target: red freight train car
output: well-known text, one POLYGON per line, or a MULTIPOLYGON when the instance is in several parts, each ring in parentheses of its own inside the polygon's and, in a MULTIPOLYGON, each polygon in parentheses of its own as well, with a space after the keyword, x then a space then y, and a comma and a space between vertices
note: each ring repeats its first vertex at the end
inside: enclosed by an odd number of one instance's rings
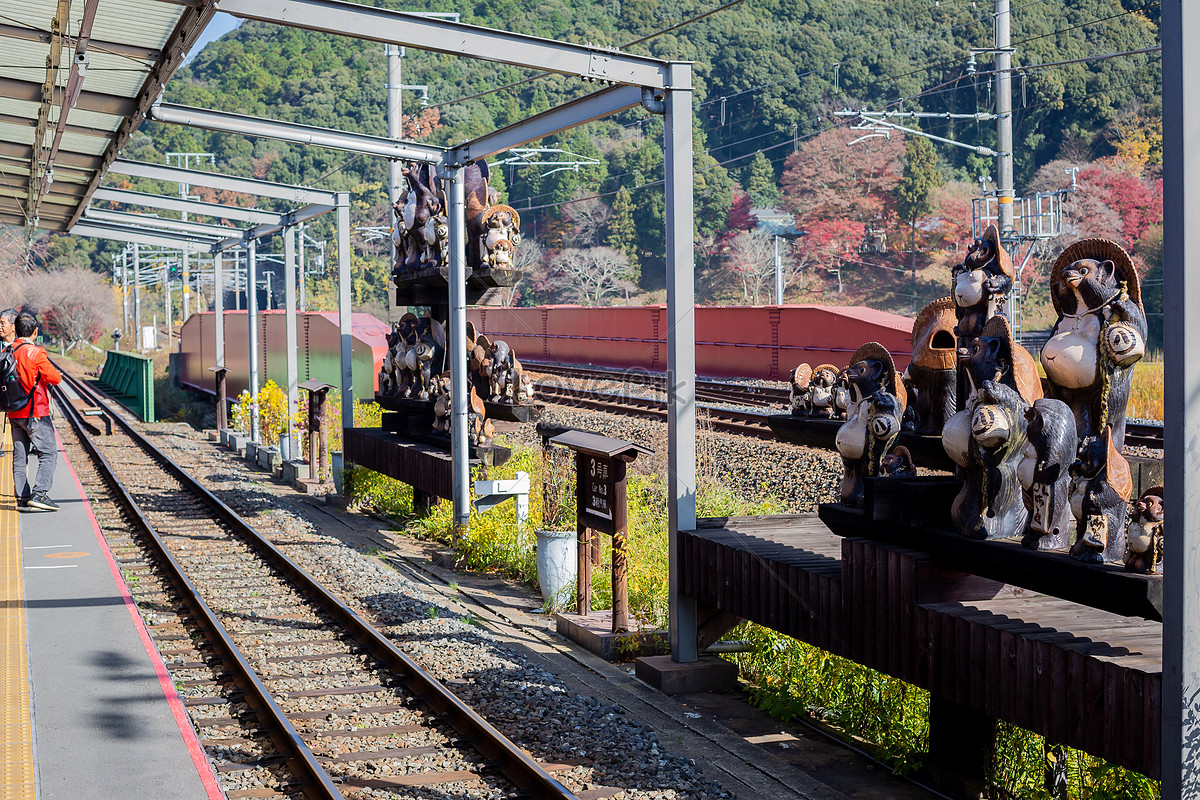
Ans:
MULTIPOLYGON (((887 348, 901 371, 910 361, 912 319, 863 307, 785 306, 743 306, 696 307, 696 371, 703 377, 741 377, 784 380, 798 363, 845 365, 861 343, 877 341, 887 348)), ((508 340, 520 358, 661 371, 666 369, 667 310, 663 304, 643 307, 607 307, 551 306, 528 308, 479 307, 468 309, 468 319, 491 338, 508 340)))

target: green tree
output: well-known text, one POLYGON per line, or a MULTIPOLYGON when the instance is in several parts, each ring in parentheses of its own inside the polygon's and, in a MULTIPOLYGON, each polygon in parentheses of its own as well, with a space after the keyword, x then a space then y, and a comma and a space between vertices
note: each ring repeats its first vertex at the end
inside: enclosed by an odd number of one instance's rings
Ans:
POLYGON ((637 245, 638 231, 633 212, 633 202, 628 190, 623 186, 615 195, 612 206, 612 212, 609 219, 604 244, 623 253, 628 257, 634 282, 640 280, 640 262, 637 256, 637 245))
POLYGON ((906 139, 905 150, 906 158, 902 177, 896 188, 897 214, 909 225, 910 237, 911 267, 914 277, 916 272, 915 234, 918 220, 928 216, 932 209, 935 191, 944 183, 938 163, 938 157, 930 140, 921 136, 911 136, 906 139))
POLYGON ((781 194, 778 185, 773 165, 763 152, 758 152, 751 160, 746 171, 745 185, 746 191, 755 206, 761 208, 771 207, 776 203, 781 194))

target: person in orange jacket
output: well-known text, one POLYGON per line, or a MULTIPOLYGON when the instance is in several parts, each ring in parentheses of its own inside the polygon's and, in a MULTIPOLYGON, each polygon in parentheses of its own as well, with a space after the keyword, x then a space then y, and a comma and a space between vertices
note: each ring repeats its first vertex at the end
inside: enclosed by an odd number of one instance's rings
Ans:
POLYGON ((32 508, 47 511, 57 511, 58 507, 49 497, 57 461, 57 442, 50 414, 50 404, 47 386, 61 383, 61 373, 50 363, 45 349, 35 343, 39 331, 37 318, 27 310, 17 314, 15 325, 16 339, 11 345, 17 366, 17 372, 23 388, 32 393, 31 401, 22 409, 8 412, 8 419, 12 427, 14 489, 19 509, 32 508), (27 474, 28 454, 32 450, 38 453, 38 468, 31 491, 27 474))

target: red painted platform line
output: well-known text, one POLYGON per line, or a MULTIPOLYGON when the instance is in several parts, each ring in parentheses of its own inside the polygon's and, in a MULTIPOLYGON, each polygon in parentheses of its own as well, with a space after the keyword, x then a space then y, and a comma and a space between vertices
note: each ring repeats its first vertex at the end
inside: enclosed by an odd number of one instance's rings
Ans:
POLYGON ((149 658, 187 749, 204 787, 208 800, 225 800, 225 796, 180 697, 175 689, 167 669, 156 647, 151 638, 94 514, 90 501, 67 455, 56 429, 59 450, 75 484, 92 525, 100 550, 104 554, 117 587, 149 658))

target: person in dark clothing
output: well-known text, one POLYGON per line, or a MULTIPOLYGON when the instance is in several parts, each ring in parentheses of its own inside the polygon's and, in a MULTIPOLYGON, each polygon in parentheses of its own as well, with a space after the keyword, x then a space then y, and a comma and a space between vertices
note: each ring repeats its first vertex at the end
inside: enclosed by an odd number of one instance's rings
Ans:
POLYGON ((58 507, 49 497, 57 459, 57 440, 50 416, 50 406, 47 386, 61 383, 61 373, 50 363, 45 349, 34 343, 38 333, 38 323, 34 314, 24 311, 17 315, 15 323, 16 340, 11 345, 17 365, 17 372, 23 388, 32 394, 30 401, 23 409, 8 412, 8 419, 12 427, 14 489, 19 509, 32 508, 47 511, 57 511, 58 507), (32 449, 38 453, 38 467, 32 490, 29 486, 27 473, 28 455, 32 449))

